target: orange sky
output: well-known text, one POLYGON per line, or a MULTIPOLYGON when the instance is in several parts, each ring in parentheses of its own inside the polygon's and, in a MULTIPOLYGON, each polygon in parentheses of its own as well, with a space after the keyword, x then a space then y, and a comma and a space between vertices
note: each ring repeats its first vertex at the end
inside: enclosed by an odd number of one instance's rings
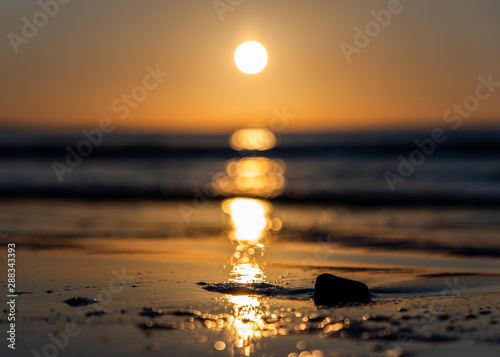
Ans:
MULTIPOLYGON (((42 9, 34 2, 4 1, 0 6, 0 21, 4 38, 2 44, 0 127, 6 127, 80 130, 97 126, 101 118, 108 117, 115 121, 119 130, 227 131, 250 125, 269 126, 276 110, 293 115, 285 130, 384 129, 406 127, 429 127, 442 124, 443 113, 455 103, 462 103, 467 96, 474 95, 480 75, 500 80, 500 25, 498 18, 500 3, 496 1, 421 0, 415 1, 402 0, 384 28, 347 61, 340 47, 341 43, 354 45, 355 27, 363 28, 374 19, 371 10, 388 14, 388 1, 292 1, 244 0, 221 15, 217 12, 212 1, 173 1, 91 0, 73 1, 59 7, 33 37, 18 45, 16 55, 10 33, 22 36, 23 16, 30 20, 42 9), (269 57, 268 65, 261 73, 249 76, 239 72, 232 59, 237 45, 248 40, 258 41, 266 47, 269 57), (170 73, 156 88, 146 92, 145 98, 121 120, 110 106, 143 82, 148 66, 170 73)), ((498 125, 500 88, 487 99, 480 101, 479 106, 463 123, 471 125, 498 125)), ((218 4, 239 3, 220 0, 218 4)))

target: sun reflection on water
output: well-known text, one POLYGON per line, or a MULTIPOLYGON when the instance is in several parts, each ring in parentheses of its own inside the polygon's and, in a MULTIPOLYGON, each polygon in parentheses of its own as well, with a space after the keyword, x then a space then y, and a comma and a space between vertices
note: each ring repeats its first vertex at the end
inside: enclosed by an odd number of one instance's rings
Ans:
MULTIPOLYGON (((271 206, 269 202, 263 200, 246 198, 234 198, 223 201, 222 206, 223 211, 229 215, 231 222, 230 238, 237 244, 235 252, 230 261, 232 268, 230 277, 228 281, 232 283, 247 284, 260 283, 265 281, 265 276, 258 263, 258 257, 263 255, 264 246, 262 242, 271 226, 270 214, 271 206)), ((242 349, 245 356, 250 356, 255 341, 261 338, 266 326, 260 296, 244 295, 225 295, 226 300, 232 305, 232 313, 228 321, 234 337, 234 347, 242 349)))
POLYGON ((263 272, 257 264, 249 263, 236 263, 233 267, 231 274, 234 277, 229 279, 230 282, 241 283, 246 284, 251 283, 262 282, 264 278, 263 272))
POLYGON ((213 183, 215 189, 221 194, 226 196, 231 195, 241 195, 268 198, 275 197, 282 193, 285 186, 285 180, 284 176, 285 166, 283 160, 271 159, 264 157, 247 157, 237 160, 229 160, 226 164, 226 173, 217 177, 213 183))
MULTIPOLYGON (((278 230, 281 226, 281 222, 277 218, 271 219, 273 207, 266 199, 275 197, 282 193, 286 184, 284 176, 285 168, 285 163, 281 160, 264 157, 244 157, 244 158, 228 160, 225 166, 225 173, 214 177, 213 186, 218 193, 226 197, 232 197, 224 200, 221 205, 223 212, 229 216, 230 224, 229 237, 235 245, 235 251, 230 260, 231 272, 226 282, 236 284, 253 284, 266 283, 266 276, 259 263, 259 259, 263 257, 265 246, 270 230, 278 230)), ((263 297, 259 295, 227 295, 223 296, 231 306, 232 311, 227 320, 228 328, 231 332, 234 347, 240 349, 245 356, 250 356, 260 338, 278 333, 273 323, 269 323, 269 314, 263 301, 263 297)), ((237 131, 231 136, 230 145, 235 150, 241 151, 245 150, 260 151, 271 149, 276 145, 277 140, 273 132, 267 129, 242 129, 237 131)))
POLYGON ((263 312, 261 309, 261 303, 258 297, 247 295, 241 295, 237 296, 233 295, 226 295, 226 297, 233 306, 233 312, 228 321, 229 326, 231 326, 234 337, 234 347, 243 349, 244 356, 249 356, 253 346, 254 340, 260 339, 263 335, 266 324, 263 318, 263 312))
POLYGON ((271 130, 267 129, 259 128, 253 129, 241 129, 234 132, 230 139, 230 144, 233 149, 238 151, 247 150, 256 150, 261 151, 268 150, 272 148, 276 145, 276 136, 271 130))
POLYGON ((271 222, 269 216, 271 210, 271 206, 269 202, 262 200, 247 198, 231 198, 223 201, 222 206, 223 211, 229 215, 231 220, 232 229, 229 235, 231 239, 235 240, 240 244, 255 244, 259 247, 258 243, 265 237, 266 233, 271 227, 271 222))

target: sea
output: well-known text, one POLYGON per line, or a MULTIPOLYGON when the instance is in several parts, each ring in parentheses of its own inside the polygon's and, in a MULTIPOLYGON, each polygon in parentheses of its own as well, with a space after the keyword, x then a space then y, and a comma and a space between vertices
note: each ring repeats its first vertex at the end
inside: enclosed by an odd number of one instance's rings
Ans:
POLYGON ((3 132, 0 136, 0 248, 15 245, 18 305, 18 348, 26 355, 40 351, 47 355, 64 341, 68 354, 104 356, 115 350, 121 356, 133 356, 155 351, 177 356, 391 356, 436 354, 494 355, 498 348, 500 241, 500 130, 447 132, 419 131, 335 133, 275 133, 264 130, 248 129, 219 135, 67 133, 3 132), (314 305, 315 279, 324 272, 367 284, 374 301, 368 304, 356 302, 328 307, 314 305), (75 299, 96 302, 100 310, 81 310, 72 305, 75 299), (68 337, 70 323, 83 333, 68 337))
POLYGON ((44 198, 102 200, 138 199, 157 200, 188 199, 201 192, 211 197, 223 196, 223 192, 214 188, 214 177, 227 174, 228 162, 265 158, 278 161, 284 177, 277 190, 269 193, 275 201, 320 202, 367 206, 438 206, 443 205, 500 206, 500 130, 467 130, 444 133, 437 142, 429 131, 294 133, 276 133, 276 145, 271 149, 263 151, 251 150, 236 151, 229 144, 230 134, 207 135, 118 133, 94 138, 94 145, 81 133, 3 132, 0 136, 0 195, 4 198, 44 198))

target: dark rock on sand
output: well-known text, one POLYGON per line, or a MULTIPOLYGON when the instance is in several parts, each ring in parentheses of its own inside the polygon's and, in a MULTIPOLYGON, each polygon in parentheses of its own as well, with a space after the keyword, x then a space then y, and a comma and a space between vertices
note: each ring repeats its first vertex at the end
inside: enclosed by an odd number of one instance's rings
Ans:
POLYGON ((314 297, 314 301, 316 305, 334 306, 343 303, 367 303, 371 301, 370 297, 371 295, 367 286, 361 282, 343 278, 330 274, 325 273, 319 275, 316 279, 314 297))
POLYGON ((76 307, 79 306, 83 306, 93 304, 98 302, 97 300, 92 298, 78 297, 73 297, 75 298, 71 298, 64 301, 62 301, 70 306, 76 307))

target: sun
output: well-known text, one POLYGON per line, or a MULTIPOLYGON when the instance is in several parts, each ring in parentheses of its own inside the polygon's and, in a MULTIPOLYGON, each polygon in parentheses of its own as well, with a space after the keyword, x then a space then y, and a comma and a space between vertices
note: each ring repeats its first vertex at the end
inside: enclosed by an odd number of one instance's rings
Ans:
POLYGON ((239 45, 236 50, 234 56, 234 60, 237 68, 242 72, 248 74, 255 74, 261 72, 265 67, 267 63, 268 59, 267 51, 260 43, 253 41, 248 41, 239 45))

